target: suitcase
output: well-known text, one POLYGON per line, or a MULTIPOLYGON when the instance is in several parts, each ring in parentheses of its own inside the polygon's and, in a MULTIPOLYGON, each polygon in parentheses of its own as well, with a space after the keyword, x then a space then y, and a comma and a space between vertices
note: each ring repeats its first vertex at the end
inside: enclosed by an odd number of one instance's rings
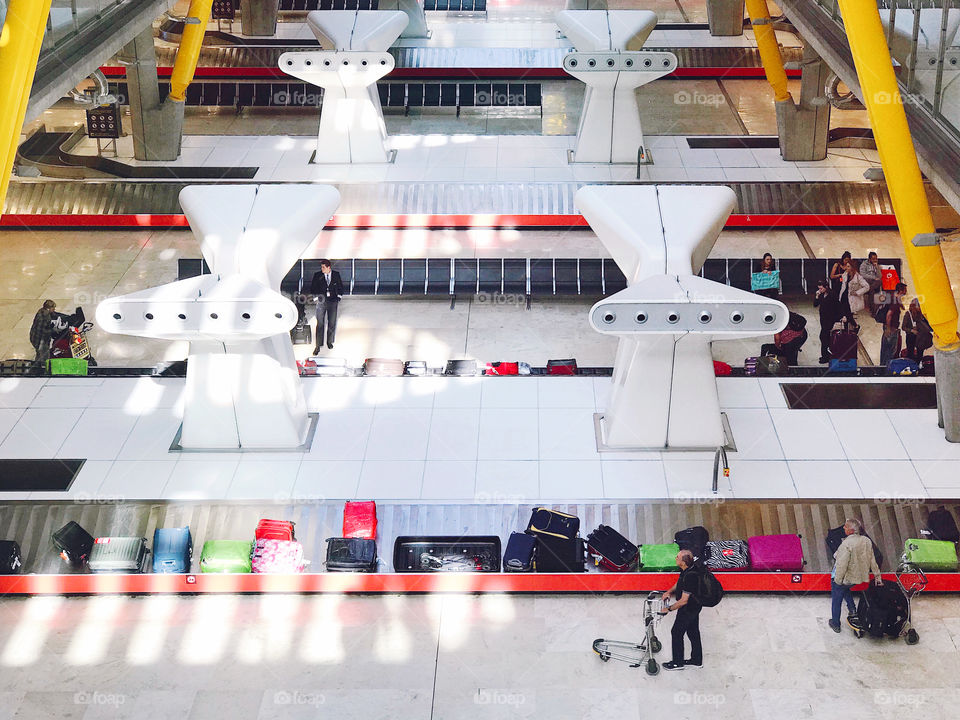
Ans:
POLYGON ((537 538, 537 548, 534 561, 534 570, 539 573, 553 573, 584 572, 586 568, 585 545, 580 537, 568 538, 550 535, 543 535, 537 538))
POLYGON ((675 541, 681 550, 688 550, 692 552, 695 558, 703 558, 706 546, 709 539, 709 533, 703 526, 694 526, 675 533, 675 541))
POLYGON ((503 559, 503 568, 505 572, 529 572, 533 570, 534 559, 537 543, 537 536, 521 532, 512 532, 508 540, 503 559))
POLYGON ((733 571, 746 570, 750 567, 748 543, 741 540, 723 540, 719 541, 707 541, 704 560, 704 565, 712 571, 733 571))
POLYGON ((757 374, 759 358, 760 357, 753 356, 745 358, 744 364, 744 371, 745 375, 752 376, 758 375, 757 374))
POLYGON ((205 573, 248 573, 252 572, 251 563, 251 558, 253 543, 248 541, 218 540, 211 540, 205 542, 202 548, 200 562, 200 572, 205 573))
POLYGON ((47 360, 47 371, 52 375, 69 375, 86 376, 88 373, 88 360, 84 358, 56 358, 47 360))
POLYGON ((784 357, 767 355, 759 358, 757 364, 756 375, 761 376, 782 376, 787 374, 789 367, 784 357))
POLYGON ((17 542, 3 539, 0 543, 0 575, 7 575, 19 573, 22 566, 22 556, 20 547, 17 542))
POLYGON ((427 366, 425 361, 406 361, 404 364, 404 375, 413 376, 423 376, 427 374, 427 366))
POLYGON ((303 365, 303 375, 310 375, 334 377, 345 376, 353 374, 347 367, 345 358, 333 358, 312 356, 306 359, 303 365))
POLYGON ((517 362, 493 362, 486 365, 485 375, 492 376, 513 376, 519 374, 519 367, 517 362))
POLYGON ((154 533, 152 566, 153 572, 158 574, 175 573, 189 573, 191 568, 192 548, 192 538, 189 526, 181 528, 157 528, 154 533))
POLYGON ((831 357, 838 360, 856 360, 857 356, 858 340, 857 332, 842 330, 832 330, 829 346, 831 357))
POLYGON ((445 365, 444 375, 453 376, 475 376, 477 373, 477 364, 475 360, 449 360, 445 365))
POLYGON ((308 345, 313 342, 312 329, 311 324, 304 322, 296 324, 290 331, 291 339, 293 345, 308 345))
POLYGON ((375 540, 363 538, 328 538, 325 565, 328 572, 359 572, 372 573, 377 571, 377 548, 375 540))
POLYGON ((399 572, 500 572, 502 552, 500 538, 496 536, 398 536, 394 545, 394 571, 399 572))
POLYGON ((367 376, 386 377, 397 377, 404 375, 404 366, 403 361, 396 359, 372 358, 368 358, 364 360, 363 370, 363 374, 367 376))
POLYGON ((269 519, 261 519, 258 523, 255 533, 255 540, 266 539, 271 539, 287 541, 291 541, 295 540, 295 523, 290 521, 275 520, 269 519))
POLYGON ((958 565, 956 547, 954 543, 947 541, 911 538, 905 541, 905 561, 925 571, 938 572, 956 572, 958 565))
POLYGON ((676 542, 667 544, 644 544, 639 547, 640 570, 651 572, 674 572, 679 571, 676 561, 676 556, 680 549, 676 542))
POLYGON ((857 359, 839 360, 835 358, 830 358, 828 372, 835 373, 855 373, 857 369, 857 359))
POLYGON ((886 636, 899 637, 909 617, 909 607, 907 599, 897 582, 892 580, 883 580, 882 587, 869 583, 858 600, 856 615, 860 626, 870 635, 878 638, 886 636))
POLYGON ((587 538, 588 552, 598 558, 598 565, 605 569, 617 572, 623 572, 632 568, 637 562, 639 550, 637 546, 611 527, 601 524, 598 528, 590 533, 587 538))
POLYGON ((59 549, 61 558, 68 563, 74 566, 79 566, 88 559, 95 539, 74 521, 70 521, 52 534, 52 540, 55 546, 59 549))
POLYGON ((88 560, 88 566, 92 573, 141 573, 148 550, 146 546, 146 538, 140 537, 122 537, 115 536, 96 538, 88 560))
POLYGON ((577 536, 580 528, 580 520, 576 516, 541 507, 535 507, 532 512, 530 520, 525 532, 540 535, 549 535, 566 538, 572 538, 577 536))
POLYGON ((376 503, 372 501, 346 501, 344 507, 342 534, 342 538, 358 538, 375 539, 377 532, 377 518, 376 503))
POLYGON ((920 376, 935 376, 935 358, 931 355, 922 356, 920 363, 920 370, 919 372, 920 376))
POLYGON ((930 512, 927 521, 927 529, 925 534, 929 534, 932 539, 951 542, 955 543, 960 541, 960 532, 954 519, 950 512, 942 505, 935 510, 930 512))
POLYGON ((569 359, 556 359, 548 360, 546 368, 548 375, 576 375, 578 370, 577 361, 573 358, 569 359))
POLYGON ((255 542, 251 560, 251 571, 258 574, 273 573, 293 574, 302 572, 306 564, 304 560, 302 544, 295 541, 268 539, 259 539, 255 542))
POLYGON ((0 375, 31 376, 41 375, 44 370, 43 365, 33 360, 23 359, 10 359, 0 362, 0 375))
POLYGON ((780 534, 776 535, 753 536, 748 539, 748 550, 751 568, 755 570, 786 571, 801 571, 805 563, 801 543, 801 537, 796 534, 780 534))
MULTIPOLYGON (((826 543, 831 555, 835 555, 840 546, 846 537, 846 532, 842 525, 828 531, 826 538, 826 543)), ((882 567, 883 557, 882 553, 875 543, 871 540, 874 554, 878 567, 882 567)), ((865 531, 860 530, 862 535, 869 538, 865 531)))
POLYGON ((906 358, 892 358, 887 365, 887 374, 894 376, 915 376, 919 374, 920 368, 919 364, 913 360, 906 358))

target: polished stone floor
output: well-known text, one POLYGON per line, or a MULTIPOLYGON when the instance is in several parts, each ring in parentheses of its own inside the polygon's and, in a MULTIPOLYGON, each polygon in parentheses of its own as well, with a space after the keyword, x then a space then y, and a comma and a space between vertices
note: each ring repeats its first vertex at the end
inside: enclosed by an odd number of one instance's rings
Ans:
MULTIPOLYGON (((827 629, 828 597, 728 595, 720 605, 701 614, 705 667, 651 677, 620 662, 602 663, 590 648, 597 637, 641 640, 641 597, 458 595, 353 597, 335 596, 227 596, 179 596, 3 599, 0 603, 0 716, 5 720, 295 720, 333 718, 428 720, 582 718, 640 720, 651 718, 753 720, 842 717, 899 720, 905 717, 952 720, 960 695, 960 614, 955 598, 922 594, 914 602, 914 621, 922 640, 911 648, 899 640, 856 639, 846 628, 839 636, 827 629)), ((673 615, 659 624, 658 637, 668 641, 673 615)), ((669 660, 668 648, 658 658, 669 660)))

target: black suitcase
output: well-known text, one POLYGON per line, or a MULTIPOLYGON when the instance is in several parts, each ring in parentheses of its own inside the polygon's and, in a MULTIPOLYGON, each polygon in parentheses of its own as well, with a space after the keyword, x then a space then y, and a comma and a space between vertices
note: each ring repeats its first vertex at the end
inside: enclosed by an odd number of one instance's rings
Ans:
POLYGON ((858 602, 856 615, 860 625, 867 633, 874 637, 899 637, 909 616, 909 604, 897 581, 883 580, 882 586, 876 586, 871 582, 861 595, 858 602))
POLYGON ((476 360, 449 360, 446 365, 443 375, 454 376, 473 376, 477 375, 477 364, 476 360))
POLYGON ((957 543, 960 539, 960 532, 954 519, 950 512, 942 505, 935 510, 930 512, 927 521, 927 531, 932 539, 957 543))
POLYGON ((81 565, 88 559, 94 543, 94 538, 74 521, 70 521, 52 534, 52 540, 54 544, 60 551, 60 556, 68 563, 75 566, 81 565))
POLYGON ((639 552, 639 548, 613 528, 602 524, 587 536, 588 552, 597 557, 597 564, 606 569, 617 572, 623 572, 628 570, 636 564, 639 552))
POLYGON ((404 363, 403 375, 412 376, 423 376, 427 374, 427 366, 426 361, 416 360, 409 360, 404 363))
POLYGON ((537 550, 534 565, 535 571, 539 573, 553 573, 584 572, 586 563, 585 544, 580 537, 567 538, 550 535, 543 535, 538 538, 537 550))
POLYGON ((695 558, 703 558, 706 546, 709 539, 709 533, 703 526, 694 526, 675 533, 675 541, 681 550, 688 550, 693 554, 695 558))
POLYGON ((22 566, 22 559, 20 547, 16 541, 2 540, 0 543, 0 575, 7 575, 19 573, 22 566))
POLYGON ((325 564, 328 572, 359 572, 372 573, 377 571, 377 549, 375 540, 363 538, 328 538, 325 564))
POLYGON ((501 545, 500 538, 495 536, 398 536, 394 546, 394 572, 501 572, 501 545))
POLYGON ((576 516, 541 507, 535 507, 532 512, 530 520, 527 527, 526 532, 543 536, 547 535, 569 539, 577 536, 580 528, 580 520, 576 516))
POLYGON ((537 542, 537 536, 521 532, 512 532, 508 540, 503 559, 503 568, 505 572, 528 572, 532 571, 537 542))
MULTIPOLYGON (((832 556, 835 554, 846 537, 845 527, 841 525, 828 531, 825 541, 832 556)), ((882 553, 876 544, 871 540, 875 557, 878 567, 882 567, 883 561, 883 557, 882 553)), ((866 532, 861 529, 862 536, 869 537, 866 532)))

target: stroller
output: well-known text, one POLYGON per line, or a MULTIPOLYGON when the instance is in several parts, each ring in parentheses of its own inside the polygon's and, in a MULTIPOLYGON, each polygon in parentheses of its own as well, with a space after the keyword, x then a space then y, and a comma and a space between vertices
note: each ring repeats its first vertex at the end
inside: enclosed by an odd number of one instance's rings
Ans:
POLYGON ((911 617, 911 600, 925 588, 927 580, 923 570, 902 560, 896 571, 896 580, 883 580, 882 586, 871 585, 862 593, 857 606, 855 636, 861 639, 866 633, 876 638, 889 637, 895 638, 904 637, 906 644, 913 645, 919 643, 919 635, 912 626, 911 617), (907 576, 912 576, 909 585, 906 581, 907 576))
POLYGON ((659 662, 653 656, 662 650, 662 644, 656 636, 656 626, 662 616, 663 603, 661 591, 651 591, 645 599, 643 619, 645 631, 645 636, 640 644, 624 641, 617 641, 598 638, 593 643, 593 650, 600 658, 604 662, 614 659, 629 663, 629 667, 636 668, 644 664, 647 674, 652 676, 658 674, 660 670, 659 662))

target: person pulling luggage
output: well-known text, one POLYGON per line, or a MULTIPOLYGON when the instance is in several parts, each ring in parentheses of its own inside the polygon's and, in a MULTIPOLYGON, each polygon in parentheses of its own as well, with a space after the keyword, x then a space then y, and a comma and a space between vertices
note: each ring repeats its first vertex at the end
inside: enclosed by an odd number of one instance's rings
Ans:
POLYGON ((869 581, 872 572, 876 586, 882 585, 882 579, 870 538, 860 534, 860 525, 858 521, 848 518, 843 525, 846 536, 835 554, 835 562, 831 578, 831 607, 832 615, 828 625, 836 633, 841 633, 840 618, 841 607, 845 600, 848 610, 847 623, 856 631, 861 630, 852 618, 857 614, 851 587, 869 581))
POLYGON ((695 596, 700 587, 700 569, 696 567, 693 554, 688 550, 681 550, 676 557, 676 563, 680 570, 680 574, 676 584, 663 593, 664 607, 662 613, 676 612, 676 617, 671 631, 672 641, 672 660, 662 665, 665 670, 680 670, 687 666, 702 667, 702 649, 699 625, 699 619, 702 606, 695 596), (690 639, 691 653, 689 660, 684 657, 684 635, 690 639), (667 605, 672 598, 677 601, 667 605))

